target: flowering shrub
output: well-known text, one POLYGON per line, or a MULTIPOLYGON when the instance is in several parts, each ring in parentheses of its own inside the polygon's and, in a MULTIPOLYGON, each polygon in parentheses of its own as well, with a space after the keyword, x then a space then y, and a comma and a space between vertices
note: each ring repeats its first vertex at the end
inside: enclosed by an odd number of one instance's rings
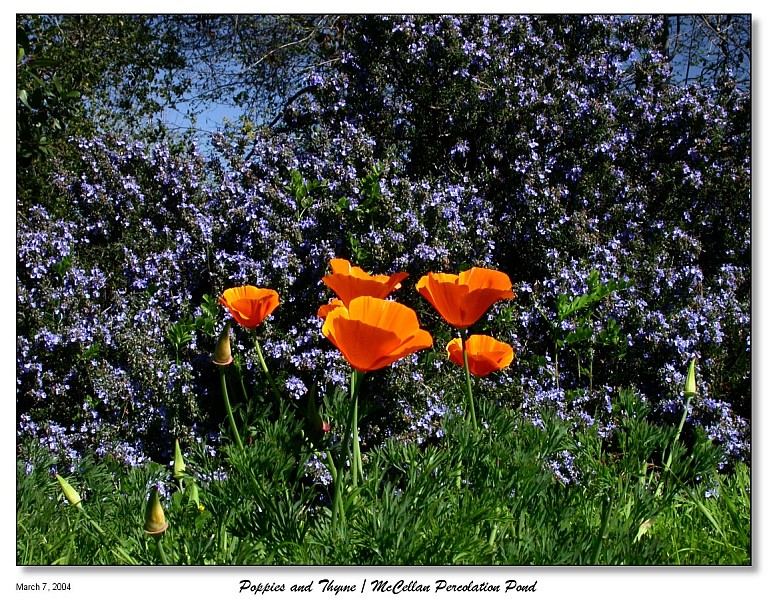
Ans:
MULTIPOLYGON (((81 171, 60 173, 60 197, 22 208, 17 231, 17 406, 19 435, 36 437, 70 460, 88 445, 132 463, 165 454, 170 437, 207 436, 223 418, 210 357, 226 316, 215 299, 227 288, 251 285, 276 290, 283 303, 263 322, 262 346, 283 393, 304 407, 313 383, 322 395, 347 384, 348 363, 323 337, 317 309, 329 299, 322 281, 330 259, 342 257, 370 272, 409 273, 395 297, 416 312, 436 346, 374 373, 364 385, 374 411, 363 431, 374 440, 404 434, 424 440, 442 436, 439 417, 462 403, 463 391, 444 349, 455 334, 415 290, 419 276, 429 272, 457 272, 476 266, 502 270, 513 283, 514 300, 494 305, 470 330, 512 345, 516 358, 508 368, 475 380, 477 398, 518 407, 538 423, 546 406, 576 427, 595 422, 602 434, 611 431, 614 390, 633 385, 649 399, 653 418, 678 421, 687 362, 697 356, 702 393, 692 404, 687 425, 702 428, 725 449, 727 461, 747 455, 750 411, 750 96, 742 90, 673 86, 667 62, 652 45, 655 22, 647 17, 527 16, 349 17, 338 63, 329 73, 310 75, 311 91, 287 108, 281 128, 255 130, 249 139, 234 130, 213 135, 211 153, 103 139, 80 140, 81 171)), ((263 395, 256 350, 237 334, 233 339, 250 392, 263 395)), ((553 462, 565 478, 576 479, 571 456, 561 455, 553 462)))
POLYGON ((77 175, 63 174, 59 182, 62 192, 57 219, 41 206, 31 207, 18 226, 17 327, 18 413, 27 415, 20 430, 59 431, 54 449, 74 453, 85 445, 98 446, 100 453, 112 453, 128 461, 142 461, 153 448, 153 439, 177 431, 200 416, 200 369, 195 340, 205 333, 195 330, 194 315, 202 328, 210 315, 195 309, 201 301, 206 278, 206 232, 198 228, 198 182, 203 162, 174 157, 163 146, 147 152, 141 145, 94 141, 80 144, 84 157, 84 171, 77 175))
MULTIPOLYGON (((734 88, 729 78, 726 87, 709 89, 672 85, 668 62, 652 44, 659 24, 648 17, 621 18, 612 16, 493 17, 473 16, 368 17, 354 20, 338 77, 319 82, 318 101, 298 116, 307 119, 311 108, 333 122, 347 122, 370 133, 385 156, 397 146, 409 178, 442 183, 462 211, 467 197, 485 198, 479 223, 447 242, 454 249, 472 241, 478 252, 458 263, 492 263, 508 273, 519 290, 516 319, 508 307, 496 307, 489 320, 492 330, 505 323, 515 349, 530 349, 511 373, 515 399, 535 415, 543 404, 585 422, 602 416, 612 389, 632 383, 644 391, 663 417, 680 414, 675 400, 688 359, 699 355, 709 391, 701 401, 709 411, 696 408, 691 423, 709 428, 732 456, 740 456, 750 398, 750 137, 748 92, 734 88), (602 282, 625 282, 626 290, 608 295, 587 320, 594 377, 576 368, 577 356, 568 350, 556 355, 550 328, 560 297, 576 298, 590 292, 587 281, 594 270, 602 282)), ((577 323, 557 323, 569 336, 577 323)))

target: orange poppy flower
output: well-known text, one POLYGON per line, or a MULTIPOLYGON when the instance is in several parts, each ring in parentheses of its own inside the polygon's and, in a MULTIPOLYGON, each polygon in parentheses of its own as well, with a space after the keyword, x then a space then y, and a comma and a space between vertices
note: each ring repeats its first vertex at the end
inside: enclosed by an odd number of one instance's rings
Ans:
POLYGON ((334 291, 346 307, 354 297, 367 296, 383 299, 400 286, 400 282, 409 275, 403 271, 389 276, 385 275, 370 275, 359 267, 353 266, 346 259, 330 259, 332 273, 322 278, 323 282, 334 291))
POLYGON ((317 316, 324 319, 333 309, 340 306, 344 306, 344 304, 339 298, 334 298, 327 304, 322 306, 318 309, 317 316))
POLYGON ((433 343, 430 333, 421 329, 415 311, 399 303, 367 296, 361 296, 352 299, 348 307, 344 306, 338 307, 329 312, 321 331, 339 350, 352 367, 358 371, 365 372, 381 369, 414 352, 430 347, 433 343))
POLYGON ((230 288, 224 291, 222 296, 218 299, 219 303, 227 308, 235 320, 243 326, 250 329, 255 328, 262 323, 265 318, 279 305, 279 297, 276 291, 248 285, 239 287, 230 288))
POLYGON ((474 267, 459 274, 430 273, 422 277, 416 287, 420 294, 429 301, 445 320, 458 329, 465 329, 473 324, 498 300, 514 298, 511 281, 505 273, 496 270, 474 267))
MULTIPOLYGON (((514 356, 513 348, 507 344, 485 335, 471 335, 465 342, 467 353, 469 372, 479 377, 483 377, 495 371, 503 369, 510 365, 514 356)), ((460 366, 464 367, 464 359, 461 338, 457 338, 449 342, 446 348, 450 360, 460 366)))

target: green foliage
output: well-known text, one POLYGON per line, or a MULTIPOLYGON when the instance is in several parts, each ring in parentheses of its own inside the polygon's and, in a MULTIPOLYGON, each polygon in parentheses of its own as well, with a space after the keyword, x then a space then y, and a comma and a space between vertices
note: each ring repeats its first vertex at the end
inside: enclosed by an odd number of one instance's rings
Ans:
MULTIPOLYGON (((748 468, 741 464, 732 474, 718 474, 714 469, 715 449, 703 439, 688 448, 678 442, 671 474, 659 494, 655 493, 665 452, 674 439, 674 428, 654 426, 647 421, 647 404, 633 392, 622 391, 613 407, 618 427, 606 438, 593 427, 573 432, 553 415, 543 413, 541 426, 487 401, 480 406, 483 427, 471 428, 462 417, 450 416, 443 421, 445 436, 425 446, 392 438, 365 453, 363 483, 345 490, 344 518, 331 528, 330 488, 314 477, 309 468, 312 455, 330 451, 323 439, 312 446, 303 432, 303 423, 285 409, 273 417, 271 407, 251 411, 252 437, 243 450, 225 444, 214 457, 201 444, 187 447, 183 476, 172 482, 170 468, 153 463, 129 470, 110 460, 83 460, 68 479, 83 498, 83 512, 64 502, 58 485, 49 472, 54 466, 43 447, 29 444, 17 466, 17 557, 19 564, 240 564, 474 565, 491 564, 545 565, 750 564, 750 481, 748 468), (163 504, 169 528, 158 540, 143 534, 143 510, 149 488, 163 481, 169 490, 163 504), (550 463, 564 451, 574 454, 579 480, 567 484, 550 463)), ((326 398, 326 414, 335 420, 345 409, 346 393, 326 398)))
POLYGON ((200 315, 194 320, 195 330, 200 332, 208 336, 214 337, 219 333, 215 330, 219 322, 219 303, 217 298, 207 294, 203 294, 200 306, 200 315))
POLYGON ((708 486, 716 486, 706 491, 707 496, 701 497, 700 490, 687 488, 687 497, 679 497, 652 525, 652 533, 666 539, 675 550, 671 556, 674 564, 683 565, 709 564, 724 565, 748 564, 751 553, 750 521, 751 511, 750 495, 751 491, 750 468, 740 463, 732 474, 718 477, 708 486))
POLYGON ((558 322, 576 315, 579 318, 583 318, 587 319, 589 313, 605 298, 615 291, 628 287, 624 282, 611 281, 603 283, 600 280, 600 273, 595 269, 590 271, 587 280, 588 292, 574 297, 568 294, 559 294, 557 300, 557 314, 558 322))
POLYGON ((377 163, 370 167, 366 174, 357 180, 358 197, 354 199, 344 196, 339 198, 334 207, 336 213, 340 216, 348 218, 351 224, 347 237, 351 259, 354 263, 367 269, 371 268, 374 262, 374 248, 360 242, 360 236, 378 228, 378 218, 384 214, 385 207, 382 201, 382 193, 381 189, 383 174, 383 167, 377 163))
MULTIPOLYGON (((564 349, 570 350, 576 357, 578 379, 584 376, 588 378, 591 390, 593 385, 593 363, 596 348, 601 347, 610 352, 615 359, 620 359, 625 355, 627 340, 617 320, 612 317, 605 321, 603 315, 604 301, 614 293, 629 287, 631 283, 615 280, 601 282, 599 273, 595 268, 589 272, 586 282, 587 292, 577 295, 562 293, 558 294, 556 300, 556 318, 552 319, 542 312, 549 325, 555 349, 555 364, 558 369, 558 351, 564 349)), ((559 380, 559 375, 556 371, 554 379, 559 380)))
POLYGON ((16 49, 17 89, 16 93, 17 101, 16 119, 17 127, 17 161, 27 167, 37 158, 48 158, 56 148, 54 141, 64 131, 66 122, 76 114, 80 97, 80 92, 72 88, 62 80, 58 73, 64 66, 61 61, 54 58, 32 54, 33 49, 28 32, 25 27, 18 27, 16 49))
POLYGON ((190 342, 194 339, 194 322, 190 319, 184 319, 176 323, 170 325, 167 334, 167 338, 174 350, 178 365, 180 361, 180 353, 186 346, 190 342))
POLYGON ((218 324, 218 303, 217 298, 204 293, 196 318, 185 315, 178 321, 169 325, 166 335, 167 340, 172 348, 178 365, 188 346, 198 335, 203 335, 207 339, 211 339, 214 351, 214 339, 217 333, 216 328, 218 324))
POLYGON ((290 170, 290 182, 287 187, 288 190, 294 198, 297 204, 296 213, 296 219, 300 221, 304 214, 315 203, 315 197, 319 191, 326 183, 321 180, 305 180, 302 173, 296 169, 290 170))

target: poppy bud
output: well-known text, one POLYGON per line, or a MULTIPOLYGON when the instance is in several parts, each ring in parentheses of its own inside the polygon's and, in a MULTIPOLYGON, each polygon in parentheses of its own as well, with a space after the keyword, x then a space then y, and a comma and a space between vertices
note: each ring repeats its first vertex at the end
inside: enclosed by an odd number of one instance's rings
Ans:
POLYGON ((684 392, 686 396, 690 397, 696 394, 696 386, 694 366, 695 366, 695 358, 693 358, 690 363, 687 376, 684 392))
POLYGON ((166 520, 159 496, 158 489, 155 485, 152 489, 146 506, 145 515, 145 533, 154 536, 162 534, 168 527, 168 523, 166 520))
POLYGON ((173 468, 173 476, 178 480, 183 479, 186 468, 180 448, 179 441, 177 438, 175 441, 174 459, 173 468))
POLYGON ((55 476, 61 487, 67 501, 74 506, 78 506, 82 501, 80 496, 76 490, 63 478, 57 473, 55 476))
POLYGON ((213 363, 219 366, 228 366, 233 360, 230 343, 230 321, 228 321, 220 334, 212 360, 213 363))
POLYGON ((200 501, 198 486, 193 482, 189 489, 190 496, 189 497, 189 502, 195 506, 199 512, 203 512, 204 508, 200 501))

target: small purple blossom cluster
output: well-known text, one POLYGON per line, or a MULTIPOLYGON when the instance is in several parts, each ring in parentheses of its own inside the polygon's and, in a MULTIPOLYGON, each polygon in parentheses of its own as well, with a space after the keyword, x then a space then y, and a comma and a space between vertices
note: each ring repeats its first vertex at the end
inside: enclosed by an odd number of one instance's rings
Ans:
POLYGON ((553 473, 557 480, 566 485, 579 482, 582 474, 574 463, 574 457, 568 450, 562 450, 553 457, 546 461, 546 467, 553 473))

